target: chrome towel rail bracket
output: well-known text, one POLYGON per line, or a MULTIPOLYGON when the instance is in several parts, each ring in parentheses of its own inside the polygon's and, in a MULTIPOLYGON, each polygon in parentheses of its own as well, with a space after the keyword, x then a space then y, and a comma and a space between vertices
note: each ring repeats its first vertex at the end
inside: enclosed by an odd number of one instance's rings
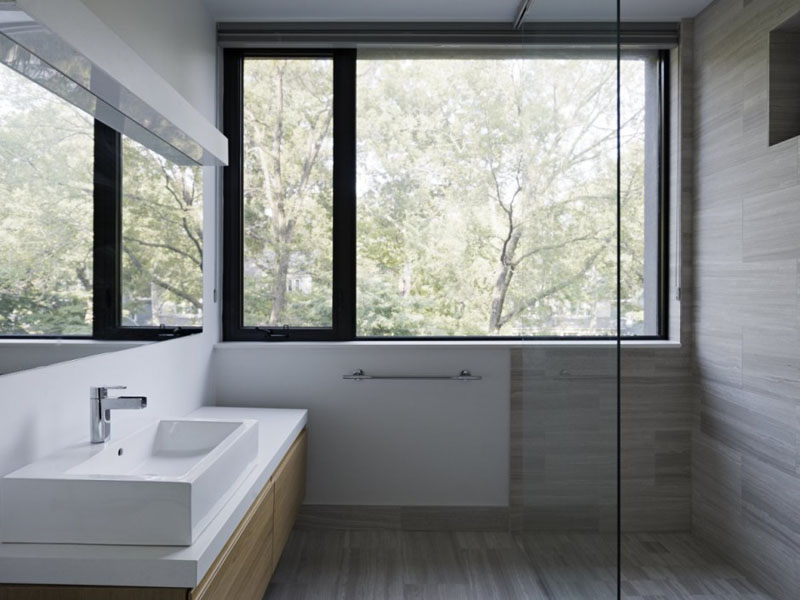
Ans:
POLYGON ((459 374, 454 376, 408 375, 368 375, 361 369, 356 369, 350 374, 342 375, 342 379, 359 381, 368 380, 430 380, 453 381, 472 381, 481 380, 483 376, 474 375, 468 370, 462 370, 459 374))

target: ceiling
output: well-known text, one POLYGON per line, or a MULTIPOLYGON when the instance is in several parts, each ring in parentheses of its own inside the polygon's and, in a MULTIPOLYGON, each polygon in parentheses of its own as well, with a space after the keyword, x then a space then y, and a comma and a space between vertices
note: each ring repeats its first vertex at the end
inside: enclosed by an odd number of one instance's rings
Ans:
MULTIPOLYGON (((377 21, 513 22, 521 0, 203 0, 217 21, 342 21, 346 22, 377 21)), ((616 15, 616 0, 534 0, 526 21, 575 21, 614 20, 616 15)), ((711 0, 622 0, 622 16, 624 20, 639 21, 672 21, 695 16, 709 4, 711 0)))

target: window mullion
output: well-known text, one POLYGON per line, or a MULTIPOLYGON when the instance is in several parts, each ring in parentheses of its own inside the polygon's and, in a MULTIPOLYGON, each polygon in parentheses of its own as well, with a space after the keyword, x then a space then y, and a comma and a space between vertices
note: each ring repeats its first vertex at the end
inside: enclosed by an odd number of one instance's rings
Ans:
POLYGON ((356 50, 339 50, 334 53, 333 98, 333 294, 333 325, 335 338, 341 340, 351 340, 355 338, 356 320, 356 50))
POLYGON ((121 135, 115 130, 99 121, 95 121, 94 152, 94 180, 93 299, 93 337, 98 338, 112 338, 119 325, 120 311, 121 234, 121 191, 122 187, 121 148, 121 135))

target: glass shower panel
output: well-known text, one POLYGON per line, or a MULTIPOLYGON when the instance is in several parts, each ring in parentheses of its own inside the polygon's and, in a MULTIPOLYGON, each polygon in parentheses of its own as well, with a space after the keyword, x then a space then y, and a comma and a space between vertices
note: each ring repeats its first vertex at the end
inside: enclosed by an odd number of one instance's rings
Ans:
MULTIPOLYGON (((505 161, 501 188, 516 192, 508 204, 509 268, 501 317, 524 341, 512 356, 512 412, 511 521, 549 599, 608 600, 619 597, 618 510, 618 384, 620 316, 619 289, 623 289, 631 329, 640 325, 641 280, 635 267, 642 251, 637 245, 643 168, 634 160, 622 170, 627 195, 621 202, 631 228, 620 238, 618 135, 618 37, 616 0, 597 0, 580 15, 557 3, 534 3, 522 23, 526 49, 513 79, 521 85, 507 88, 519 108, 518 141, 521 152, 505 161), (618 245, 620 241, 631 267, 631 277, 621 279, 618 245), (592 29, 592 39, 587 43, 586 28, 592 29)), ((629 155, 642 159, 637 145, 637 114, 624 132, 629 155)))

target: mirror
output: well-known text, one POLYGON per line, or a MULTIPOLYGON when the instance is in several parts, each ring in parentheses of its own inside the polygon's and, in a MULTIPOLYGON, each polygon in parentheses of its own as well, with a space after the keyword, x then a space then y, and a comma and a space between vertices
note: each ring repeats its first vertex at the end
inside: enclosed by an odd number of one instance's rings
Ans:
POLYGON ((92 341, 97 335, 96 320, 114 324, 112 335, 102 335, 119 340, 159 340, 197 331, 202 327, 202 169, 195 164, 178 164, 141 142, 98 122, 82 100, 81 89, 32 55, 23 56, 25 69, 10 68, 8 59, 25 55, 25 50, 3 37, 0 71, 0 230, 0 336, 18 341, 0 350, 0 374, 129 347, 131 343, 92 341), (117 298, 104 301, 105 294, 96 293, 97 283, 114 279, 117 298), (97 227, 111 231, 112 245, 95 235, 97 227), (99 134, 111 140, 108 146, 97 143, 99 134), (103 193, 96 198, 95 185, 102 186, 103 193), (117 175, 108 177, 109 164, 117 175))

